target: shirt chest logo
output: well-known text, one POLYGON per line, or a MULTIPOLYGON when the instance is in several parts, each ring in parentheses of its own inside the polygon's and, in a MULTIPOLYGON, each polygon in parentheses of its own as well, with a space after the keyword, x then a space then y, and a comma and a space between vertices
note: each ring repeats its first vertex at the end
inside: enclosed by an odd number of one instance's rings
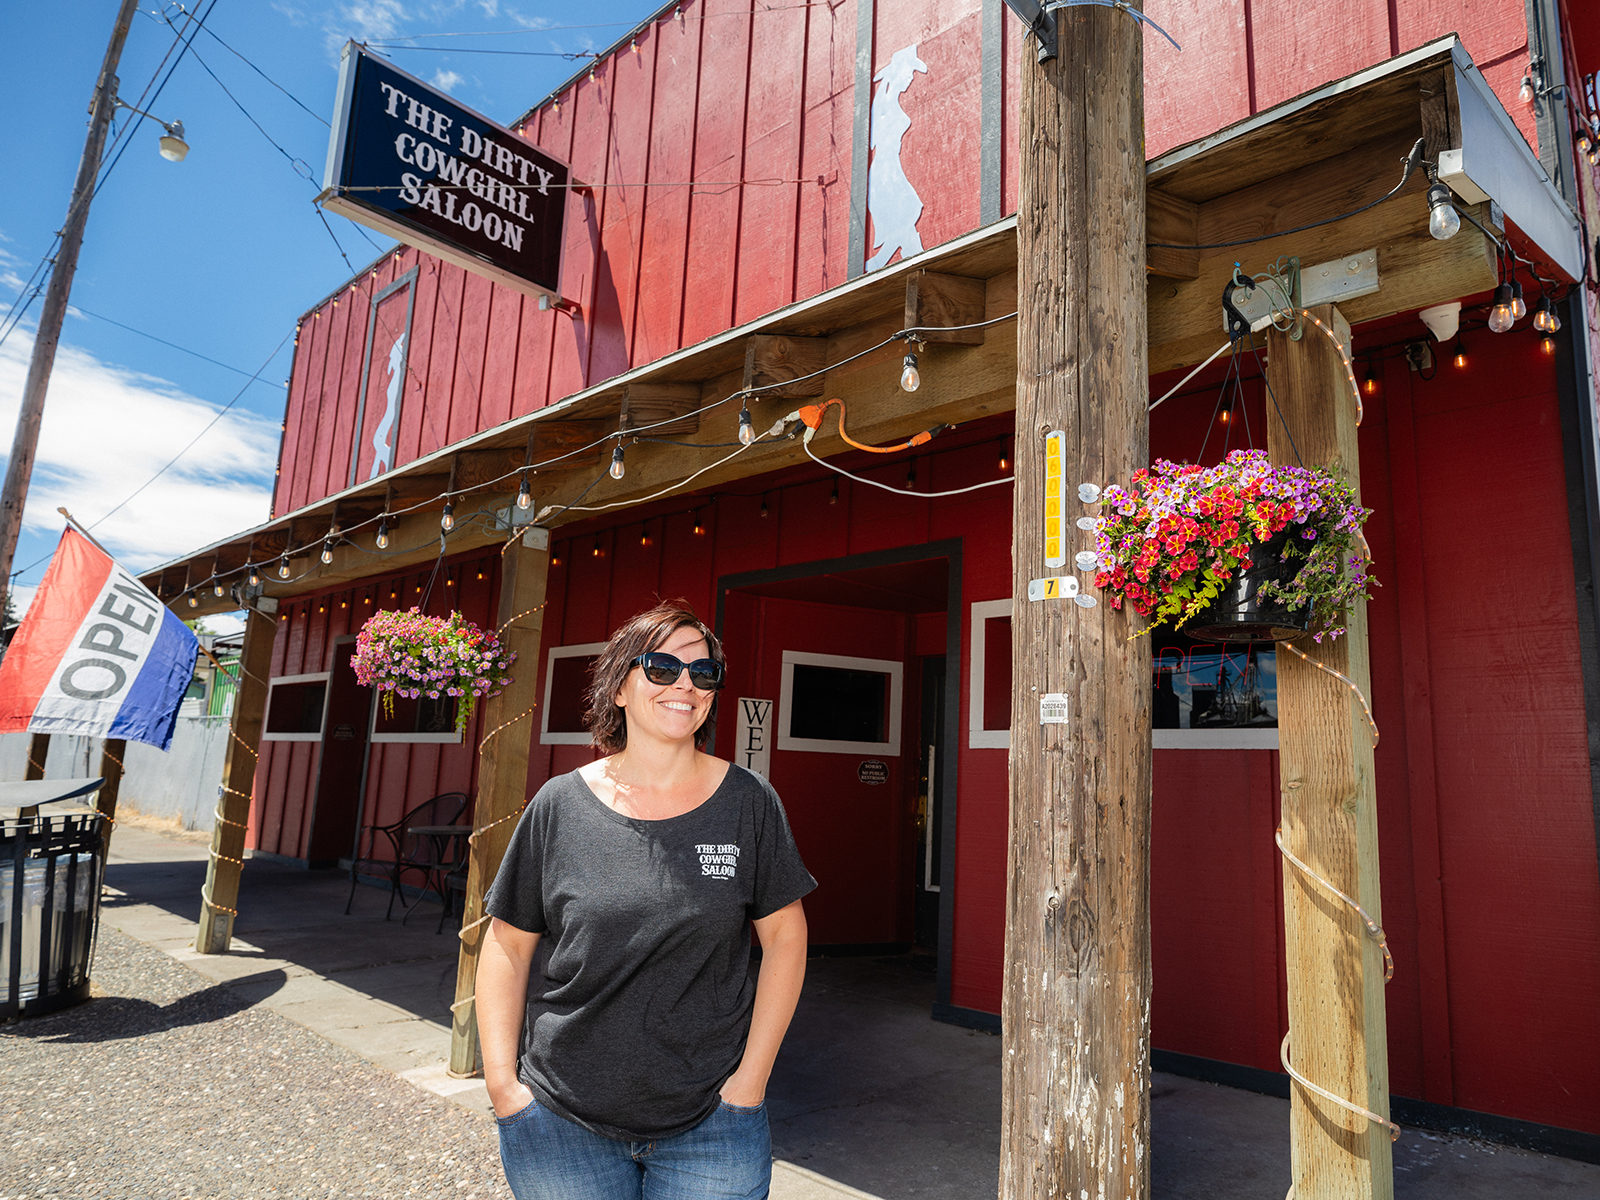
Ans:
POLYGON ((696 844, 695 849, 699 857, 703 876, 732 879, 735 875, 741 848, 735 844, 696 844))

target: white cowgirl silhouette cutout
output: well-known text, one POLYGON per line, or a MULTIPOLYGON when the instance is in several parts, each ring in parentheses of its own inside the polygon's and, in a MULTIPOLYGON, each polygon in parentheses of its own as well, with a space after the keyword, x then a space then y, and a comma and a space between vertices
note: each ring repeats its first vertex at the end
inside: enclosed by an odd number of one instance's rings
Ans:
POLYGON ((867 261, 866 270, 874 270, 886 265, 898 250, 904 258, 922 251, 923 246, 916 228, 924 204, 905 174, 900 159, 901 141, 911 122, 899 104, 899 96, 911 84, 914 72, 928 73, 928 67, 917 57, 915 43, 897 52, 873 79, 881 83, 873 95, 870 113, 870 147, 873 153, 869 168, 868 207, 879 248, 867 261))
POLYGON ((402 331, 392 346, 388 356, 388 380, 385 409, 374 431, 371 441, 374 453, 369 479, 375 478, 393 466, 392 428, 398 408, 404 375, 404 369, 407 334, 402 331))

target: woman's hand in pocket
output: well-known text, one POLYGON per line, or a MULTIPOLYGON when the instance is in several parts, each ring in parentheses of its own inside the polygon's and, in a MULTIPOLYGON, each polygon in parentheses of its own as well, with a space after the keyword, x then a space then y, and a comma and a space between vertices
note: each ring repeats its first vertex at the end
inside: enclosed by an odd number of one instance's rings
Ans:
POLYGON ((490 1097, 496 1118, 503 1118, 511 1116, 525 1108, 533 1101, 533 1094, 527 1086, 515 1079, 512 1083, 492 1093, 490 1097))

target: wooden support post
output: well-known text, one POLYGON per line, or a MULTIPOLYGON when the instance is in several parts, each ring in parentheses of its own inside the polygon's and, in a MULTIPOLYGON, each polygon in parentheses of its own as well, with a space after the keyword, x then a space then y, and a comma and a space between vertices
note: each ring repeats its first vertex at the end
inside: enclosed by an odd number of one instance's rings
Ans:
MULTIPOLYGON (((1282 830, 1287 849, 1332 885, 1355 899, 1381 925, 1373 743, 1366 715, 1348 685, 1282 648, 1277 655, 1282 830)), ((1318 1087, 1386 1117, 1389 1112, 1383 955, 1355 912, 1286 860, 1282 861, 1291 1064, 1318 1087)), ((1274 463, 1340 467, 1360 495, 1356 404, 1342 359, 1330 340, 1307 319, 1301 341, 1274 330, 1269 335, 1268 383, 1284 418, 1269 410, 1269 452, 1274 463)), ((1389 1200, 1393 1193, 1391 1137, 1387 1128, 1291 1084, 1291 1160, 1295 1200, 1389 1200)), ((1349 611, 1346 636, 1318 645, 1305 638, 1300 648, 1348 677, 1371 698, 1366 608, 1363 601, 1349 611)), ((1348 347, 1349 327, 1335 307, 1322 306, 1310 311, 1348 347)))
MULTIPOLYGON (((246 608, 246 625, 239 663, 241 676, 235 696, 229 743, 226 747, 222 785, 204 887, 196 943, 198 953, 225 953, 229 948, 238 901, 241 868, 259 750, 277 622, 275 617, 257 607, 246 608)), ((275 601, 256 601, 264 605, 275 601)))
POLYGON ((47 733, 35 733, 31 735, 24 780, 42 780, 45 776, 45 771, 48 755, 51 735, 47 733))
POLYGON ((110 844, 115 821, 121 782, 124 772, 124 756, 126 752, 126 739, 108 738, 103 742, 100 772, 103 782, 96 799, 95 808, 107 818, 102 824, 101 846, 103 859, 108 857, 110 844))
POLYGON ((1115 1200, 1149 1196, 1149 819, 1151 791, 1151 687, 1149 638, 1132 639, 1131 608, 1081 607, 1070 599, 1028 600, 1029 579, 1074 573, 1073 554, 1095 543, 1074 521, 1100 509, 1078 499, 1079 484, 1123 481, 1148 464, 1142 42, 1138 24, 1124 12, 1100 6, 1058 10, 1059 58, 1036 65, 1031 39, 1024 53, 1018 227, 1018 322, 1009 865, 1003 1019, 1003 1106, 999 1195, 1005 1200, 1063 1197, 1115 1200), (1064 433, 1061 508, 1066 566, 1046 567, 1044 527, 1053 498, 1045 460, 1046 434, 1064 433), (1064 719, 1059 701, 1043 707, 1049 693, 1065 695, 1064 719))
POLYGON ((499 615, 502 645, 516 653, 512 683, 483 704, 477 795, 474 810, 475 835, 471 843, 453 1014, 449 1071, 457 1077, 471 1075, 477 1068, 478 1042, 472 1003, 479 950, 488 924, 482 922, 484 893, 494 877, 527 796, 528 761, 535 711, 539 657, 549 564, 549 530, 532 528, 503 556, 499 615))

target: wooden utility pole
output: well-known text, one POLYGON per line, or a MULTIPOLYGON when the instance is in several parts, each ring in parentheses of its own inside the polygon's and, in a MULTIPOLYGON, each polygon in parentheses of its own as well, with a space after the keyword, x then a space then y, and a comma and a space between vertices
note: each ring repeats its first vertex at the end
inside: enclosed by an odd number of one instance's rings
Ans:
POLYGON ((1013 677, 1010 770, 1010 836, 1003 1022, 1004 1065, 1000 1196, 1005 1200, 1088 1197, 1113 1200, 1149 1195, 1149 848, 1151 765, 1149 639, 1132 639, 1131 608, 1113 612, 1073 563, 1074 554, 1094 547, 1094 535, 1074 524, 1100 507, 1079 499, 1079 484, 1103 486, 1148 465, 1142 33, 1129 13, 1099 6, 1057 10, 1058 57, 1035 64, 1031 39, 1024 51, 1018 225, 1018 326, 1013 565, 1013 677), (1076 574, 1095 607, 1081 607, 1072 599, 1028 600, 1030 580, 1076 574), (1059 504, 1066 565, 1046 566, 1046 528, 1052 504, 1059 504), (1046 437, 1054 430, 1064 434, 1059 477, 1046 473, 1046 437))
MULTIPOLYGON (((1287 849, 1325 880, 1360 904, 1381 925, 1372 726, 1351 688, 1285 647, 1277 653, 1282 834, 1287 849)), ((1355 911, 1285 859, 1282 863, 1291 1062, 1295 1070, 1322 1089, 1387 1118, 1389 1111, 1383 953, 1355 911)), ((1268 336, 1267 380, 1284 419, 1269 414, 1269 455, 1276 465, 1339 466, 1360 496, 1356 402, 1344 363, 1330 340, 1307 320, 1300 341, 1274 329, 1268 336)), ((1357 1115, 1293 1083, 1291 1087, 1291 1160, 1295 1200, 1388 1200, 1393 1194, 1391 1134, 1386 1126, 1357 1115)), ((1366 604, 1358 601, 1347 615, 1347 633, 1333 642, 1299 641, 1300 649, 1352 680, 1367 698, 1371 696, 1366 604)), ((1331 304, 1310 310, 1348 348, 1350 327, 1331 304)))
POLYGON ((229 948, 238 901, 240 877, 267 695, 277 621, 255 605, 277 603, 258 598, 246 611, 246 624, 239 663, 240 675, 230 726, 231 734, 226 750, 222 786, 212 838, 195 948, 200 953, 225 953, 229 948))
POLYGON ((118 64, 138 0, 122 0, 92 101, 90 125, 35 339, 4 486, 0 491, 0 610, 10 587, 10 576, 37 445, 48 385, 107 133, 116 103, 118 64))
POLYGON ((477 1067, 478 1041, 473 1003, 478 958, 487 924, 483 919, 483 895, 496 874, 526 797, 529 757, 549 563, 549 530, 532 528, 503 555, 499 609, 502 645, 516 653, 511 683, 483 705, 481 729, 483 734, 473 823, 477 831, 471 841, 454 1006, 449 1071, 458 1076, 471 1075, 477 1067))

